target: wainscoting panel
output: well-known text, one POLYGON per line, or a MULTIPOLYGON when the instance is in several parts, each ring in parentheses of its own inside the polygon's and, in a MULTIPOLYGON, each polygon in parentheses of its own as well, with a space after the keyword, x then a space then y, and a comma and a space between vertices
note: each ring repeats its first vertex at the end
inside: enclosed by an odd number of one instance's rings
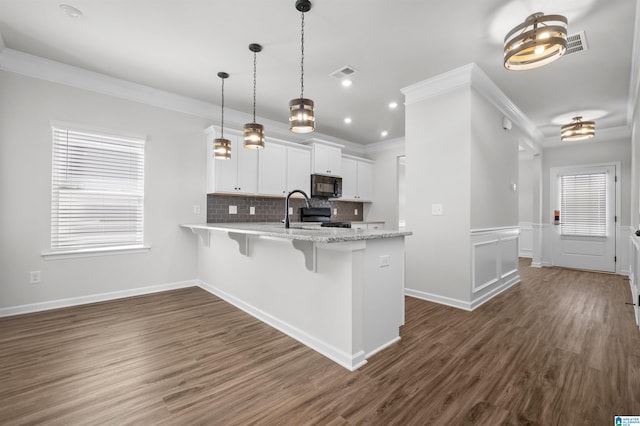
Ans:
POLYGON ((636 236, 633 233, 629 238, 629 249, 630 253, 629 272, 629 276, 631 291, 631 302, 635 305, 634 307, 636 323, 640 326, 640 300, 640 237, 636 236))
POLYGON ((527 258, 533 258, 533 224, 528 222, 521 222, 519 226, 520 233, 519 240, 519 256, 527 258))
POLYGON ((519 238, 520 232, 518 227, 506 228, 475 230, 471 232, 471 268, 472 287, 471 304, 473 309, 520 281, 518 268, 519 246, 519 238))

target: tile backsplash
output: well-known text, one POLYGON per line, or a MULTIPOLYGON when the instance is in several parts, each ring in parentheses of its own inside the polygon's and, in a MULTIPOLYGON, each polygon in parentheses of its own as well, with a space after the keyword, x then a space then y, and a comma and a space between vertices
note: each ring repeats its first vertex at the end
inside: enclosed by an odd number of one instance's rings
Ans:
MULTIPOLYGON (((237 196, 229 195, 207 194, 207 223, 257 222, 278 222, 283 220, 284 216, 285 202, 284 198, 250 196, 237 196), (229 214, 230 206, 236 206, 237 214, 229 214), (252 206, 256 214, 250 214, 252 206)), ((315 197, 310 200, 313 207, 330 207, 332 211, 332 221, 363 221, 363 202, 338 201, 315 197), (337 209, 337 214, 333 215, 333 209, 337 209)), ((290 217, 291 222, 295 222, 300 220, 299 208, 306 206, 302 198, 290 198, 290 207, 294 208, 294 213, 290 217)))

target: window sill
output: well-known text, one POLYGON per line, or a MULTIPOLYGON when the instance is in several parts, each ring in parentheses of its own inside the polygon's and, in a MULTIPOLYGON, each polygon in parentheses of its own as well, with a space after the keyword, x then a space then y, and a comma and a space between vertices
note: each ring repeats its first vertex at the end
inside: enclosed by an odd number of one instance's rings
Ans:
POLYGON ((151 248, 150 246, 144 245, 142 246, 128 246, 104 248, 90 249, 66 250, 44 252, 40 255, 47 260, 54 260, 74 258, 114 255, 131 254, 148 252, 151 248))

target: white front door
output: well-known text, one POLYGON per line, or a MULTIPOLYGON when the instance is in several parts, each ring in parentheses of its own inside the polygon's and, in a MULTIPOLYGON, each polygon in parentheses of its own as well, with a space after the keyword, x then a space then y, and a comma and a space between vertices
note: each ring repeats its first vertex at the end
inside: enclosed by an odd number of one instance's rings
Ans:
POLYGON ((610 272, 616 272, 616 222, 617 218, 616 205, 616 164, 602 165, 551 169, 552 201, 551 205, 552 211, 559 210, 559 219, 553 226, 553 262, 555 266, 610 272))

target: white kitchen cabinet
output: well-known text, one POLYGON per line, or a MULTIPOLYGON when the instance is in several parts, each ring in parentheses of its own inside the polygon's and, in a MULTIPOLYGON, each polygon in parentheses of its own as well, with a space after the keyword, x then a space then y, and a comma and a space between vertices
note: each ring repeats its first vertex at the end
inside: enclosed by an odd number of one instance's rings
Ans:
POLYGON ((285 165, 287 164, 287 147, 282 145, 266 142, 265 147, 259 151, 258 193, 261 195, 281 196, 285 194, 287 186, 287 169, 285 165))
POLYGON ((259 155, 258 194, 270 196, 285 196, 290 191, 294 189, 300 189, 310 195, 311 153, 308 147, 289 146, 285 141, 279 142, 267 141, 264 149, 260 150, 259 155))
POLYGON ((242 141, 242 137, 241 132, 225 130, 225 138, 231 140, 231 158, 227 160, 223 160, 215 159, 213 155, 213 147, 214 139, 220 134, 218 128, 209 127, 206 131, 207 135, 207 193, 252 194, 257 194, 258 172, 258 154, 257 150, 249 149, 244 149, 242 141))
POLYGON ((342 161, 342 200, 351 200, 365 202, 369 202, 373 200, 373 163, 369 160, 348 156, 343 156, 342 161))
POLYGON ((313 173, 335 176, 341 176, 342 156, 342 151, 340 147, 314 143, 312 150, 312 169, 313 173))
POLYGON ((311 155, 310 150, 302 148, 292 147, 287 147, 287 191, 290 191, 294 189, 300 189, 310 196, 311 155))

